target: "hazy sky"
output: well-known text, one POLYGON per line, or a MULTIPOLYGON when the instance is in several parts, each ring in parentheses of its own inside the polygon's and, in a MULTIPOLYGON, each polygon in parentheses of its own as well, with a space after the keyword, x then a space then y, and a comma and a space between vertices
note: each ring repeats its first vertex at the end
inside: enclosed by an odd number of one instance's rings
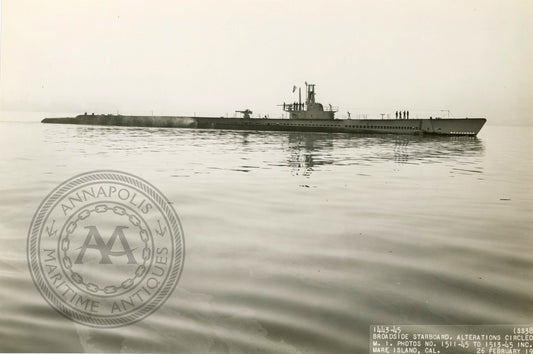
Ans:
POLYGON ((194 114, 233 115, 233 110, 248 108, 257 113, 281 116, 280 103, 297 99, 290 89, 307 81, 317 84, 317 100, 340 107, 339 119, 347 113, 393 113, 398 109, 410 109, 414 117, 449 108, 455 116, 485 116, 494 124, 533 124, 533 1, 455 0, 434 1, 428 0, 274 1, 236 0, 232 1, 48 0, 44 1, 2 0, 0 108, 6 110, 65 112, 84 112, 153 114, 194 114))

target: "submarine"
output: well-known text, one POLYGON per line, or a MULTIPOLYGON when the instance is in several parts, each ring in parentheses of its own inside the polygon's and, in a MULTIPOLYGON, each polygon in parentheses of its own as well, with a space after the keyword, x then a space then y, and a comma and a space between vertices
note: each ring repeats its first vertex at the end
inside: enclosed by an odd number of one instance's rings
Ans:
POLYGON ((339 109, 330 105, 326 106, 316 101, 315 84, 306 84, 306 96, 304 103, 301 98, 301 89, 299 89, 299 98, 297 102, 282 104, 283 110, 288 113, 288 118, 252 118, 250 109, 235 111, 242 114, 241 118, 181 116, 141 116, 102 114, 84 114, 73 117, 43 118, 42 123, 111 126, 146 127, 177 128, 238 130, 261 131, 287 131, 364 134, 407 134, 430 135, 476 136, 486 122, 486 118, 408 118, 404 112, 403 116, 396 114, 397 119, 336 119, 335 114, 339 109))

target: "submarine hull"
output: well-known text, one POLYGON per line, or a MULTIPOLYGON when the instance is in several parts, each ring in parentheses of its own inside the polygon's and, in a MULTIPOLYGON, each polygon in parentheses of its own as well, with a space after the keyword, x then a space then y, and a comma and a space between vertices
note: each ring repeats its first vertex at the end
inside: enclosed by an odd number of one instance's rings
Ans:
POLYGON ((287 131, 318 132, 376 134, 419 134, 442 135, 461 135, 476 136, 486 122, 486 118, 459 118, 449 119, 445 118, 425 119, 332 119, 325 120, 293 119, 259 119, 203 117, 169 116, 134 116, 112 115, 80 115, 75 117, 57 118, 44 118, 41 123, 111 126, 184 128, 269 131, 287 131))

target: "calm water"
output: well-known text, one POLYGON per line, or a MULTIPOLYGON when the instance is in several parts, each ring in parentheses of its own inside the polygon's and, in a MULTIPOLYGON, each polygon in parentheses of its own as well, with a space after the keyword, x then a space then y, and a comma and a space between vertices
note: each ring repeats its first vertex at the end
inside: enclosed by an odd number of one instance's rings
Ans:
POLYGON ((459 137, 435 138, 400 136, 365 136, 313 133, 277 133, 136 128, 115 128, 2 122, 0 128, 0 349, 4 351, 193 352, 306 352, 367 353, 370 324, 524 324, 533 322, 533 158, 533 129, 527 128, 485 126, 478 138, 459 137), (136 174, 158 187, 173 204, 182 221, 186 242, 185 268, 177 288, 161 309, 141 322, 119 329, 91 329, 66 320, 49 306, 35 289, 26 264, 26 237, 31 218, 42 199, 58 184, 77 174, 96 169, 114 169, 136 174))

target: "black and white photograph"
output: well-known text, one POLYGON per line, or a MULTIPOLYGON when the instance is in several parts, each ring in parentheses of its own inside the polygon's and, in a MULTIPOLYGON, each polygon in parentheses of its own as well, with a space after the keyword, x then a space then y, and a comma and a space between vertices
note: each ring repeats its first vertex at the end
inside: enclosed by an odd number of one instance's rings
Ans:
POLYGON ((0 353, 250 353, 533 354, 533 1, 519 0, 0 0, 0 353))

